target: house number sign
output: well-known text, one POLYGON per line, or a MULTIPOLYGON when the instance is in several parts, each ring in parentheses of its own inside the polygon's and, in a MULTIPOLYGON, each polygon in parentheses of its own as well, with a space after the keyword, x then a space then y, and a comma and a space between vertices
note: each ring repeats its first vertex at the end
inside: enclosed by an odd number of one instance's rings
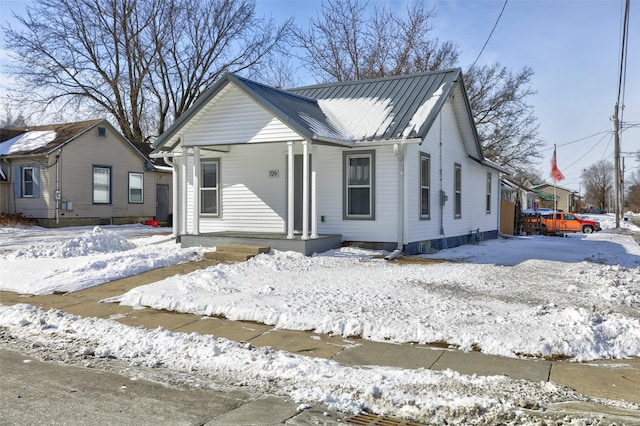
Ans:
POLYGON ((279 176, 279 170, 277 169, 272 169, 268 171, 269 178, 278 178, 279 176))

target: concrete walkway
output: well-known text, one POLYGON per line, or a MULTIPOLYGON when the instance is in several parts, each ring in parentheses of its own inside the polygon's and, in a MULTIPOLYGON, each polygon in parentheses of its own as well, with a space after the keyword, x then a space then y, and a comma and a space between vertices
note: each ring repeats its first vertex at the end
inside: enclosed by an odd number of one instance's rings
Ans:
MULTIPOLYGON (((490 375, 503 375, 516 379, 524 379, 536 382, 548 381, 567 386, 588 396, 640 403, 640 358, 621 360, 605 360, 582 363, 563 361, 527 360, 488 355, 477 352, 465 352, 434 346, 410 344, 390 344, 359 339, 347 339, 340 336, 321 335, 305 331, 280 330, 264 324, 149 309, 137 309, 112 303, 97 303, 102 299, 118 296, 138 286, 148 284, 176 274, 184 274, 216 264, 215 260, 204 260, 159 269, 73 293, 33 296, 0 291, 0 303, 7 305, 26 303, 44 309, 59 309, 72 314, 88 317, 110 318, 127 325, 154 328, 161 326, 166 329, 179 332, 209 334, 241 342, 249 342, 257 346, 267 346, 297 354, 330 359, 345 364, 365 366, 370 365, 383 365, 409 369, 422 368, 437 370, 450 369, 465 374, 490 375)), ((571 407, 579 411, 601 411, 602 407, 571 407)), ((640 413, 631 414, 636 416, 640 425, 640 413)))

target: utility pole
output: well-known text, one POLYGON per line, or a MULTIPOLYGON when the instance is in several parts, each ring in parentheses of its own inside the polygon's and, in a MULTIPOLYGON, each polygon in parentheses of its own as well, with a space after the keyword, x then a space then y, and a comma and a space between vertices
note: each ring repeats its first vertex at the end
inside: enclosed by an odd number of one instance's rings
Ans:
POLYGON ((615 222, 615 228, 620 229, 620 152, 619 129, 618 111, 619 107, 617 103, 614 108, 614 114, 612 119, 612 123, 614 136, 614 178, 615 202, 614 206, 615 222))

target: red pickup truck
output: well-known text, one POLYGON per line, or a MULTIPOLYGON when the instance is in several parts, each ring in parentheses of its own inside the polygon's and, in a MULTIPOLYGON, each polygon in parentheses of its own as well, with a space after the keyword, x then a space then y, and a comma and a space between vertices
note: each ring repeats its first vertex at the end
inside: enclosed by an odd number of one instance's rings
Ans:
POLYGON ((580 232, 588 234, 601 230, 599 222, 594 221, 582 218, 572 213, 564 212, 551 212, 548 214, 543 214, 527 215, 525 221, 530 227, 534 221, 540 226, 545 229, 547 233, 554 232, 580 232))

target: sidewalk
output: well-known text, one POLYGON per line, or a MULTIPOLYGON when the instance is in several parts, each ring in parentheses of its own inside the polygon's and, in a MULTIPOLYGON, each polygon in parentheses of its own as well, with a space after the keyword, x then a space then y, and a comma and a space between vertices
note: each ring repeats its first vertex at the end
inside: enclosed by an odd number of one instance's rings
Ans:
MULTIPOLYGON (((264 324, 210 317, 149 309, 137 309, 112 303, 97 303, 103 299, 123 294, 133 288, 154 282, 176 274, 184 274, 216 264, 215 260, 204 260, 155 270, 73 293, 32 296, 0 291, 0 303, 7 305, 26 303, 45 309, 56 308, 72 314, 89 317, 110 318, 127 325, 154 328, 161 326, 167 330, 189 333, 210 334, 236 341, 245 341, 257 346, 267 346, 301 355, 330 359, 344 364, 365 366, 370 365, 383 365, 409 369, 420 368, 435 370, 449 369, 465 374, 490 375, 500 375, 537 382, 549 381, 570 387, 588 396, 640 403, 640 358, 621 360, 605 360, 582 363, 563 361, 527 360, 488 355, 477 352, 464 352, 435 346, 411 344, 392 344, 324 335, 303 331, 279 330, 264 324)), ((564 411, 589 412, 602 412, 603 407, 582 404, 558 408, 564 411)), ((640 413, 630 413, 623 410, 612 415, 630 416, 640 424, 640 413)))

